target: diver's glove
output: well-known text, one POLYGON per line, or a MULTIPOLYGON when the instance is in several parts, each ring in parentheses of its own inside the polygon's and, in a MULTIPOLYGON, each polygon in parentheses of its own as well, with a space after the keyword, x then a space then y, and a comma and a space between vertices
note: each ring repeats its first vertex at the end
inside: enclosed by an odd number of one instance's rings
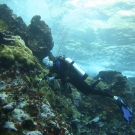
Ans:
POLYGON ((54 77, 49 77, 48 74, 45 74, 43 79, 44 79, 50 82, 54 80, 56 78, 54 77))
POLYGON ((125 118, 128 122, 129 123, 130 123, 133 116, 132 115, 131 111, 130 110, 121 98, 117 96, 112 97, 114 98, 114 101, 115 99, 118 105, 121 109, 123 112, 125 118))
POLYGON ((47 80, 47 81, 51 82, 56 78, 54 77, 48 77, 46 74, 44 77, 39 79, 38 81, 38 85, 40 85, 40 84, 43 80, 47 80))
POLYGON ((49 77, 46 79, 50 82, 52 82, 54 79, 54 77, 49 77))

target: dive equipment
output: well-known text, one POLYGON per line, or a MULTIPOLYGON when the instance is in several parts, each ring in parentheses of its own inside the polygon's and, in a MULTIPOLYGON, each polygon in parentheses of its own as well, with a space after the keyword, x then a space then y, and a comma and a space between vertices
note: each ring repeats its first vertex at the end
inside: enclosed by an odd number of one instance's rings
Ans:
POLYGON ((53 61, 49 60, 48 56, 46 57, 42 60, 42 61, 46 68, 52 67, 53 65, 53 61))
POLYGON ((124 114, 125 119, 128 121, 128 125, 130 123, 133 116, 132 115, 130 111, 127 107, 123 106, 121 108, 124 114))
POLYGON ((88 77, 87 73, 84 72, 73 60, 67 57, 66 59, 65 57, 65 62, 69 65, 70 65, 73 70, 75 70, 75 71, 77 74, 78 75, 84 80, 88 77))
POLYGON ((112 97, 114 98, 114 101, 115 99, 117 103, 120 108, 123 112, 125 118, 128 122, 129 124, 132 118, 133 117, 131 112, 130 109, 129 109, 121 98, 117 96, 112 97))

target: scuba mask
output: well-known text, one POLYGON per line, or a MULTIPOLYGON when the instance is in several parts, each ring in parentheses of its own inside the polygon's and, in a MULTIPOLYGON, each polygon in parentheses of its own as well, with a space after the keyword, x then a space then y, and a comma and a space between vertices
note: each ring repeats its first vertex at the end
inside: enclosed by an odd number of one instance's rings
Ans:
POLYGON ((46 68, 49 68, 53 66, 53 61, 49 60, 48 56, 46 57, 42 60, 42 61, 46 68))

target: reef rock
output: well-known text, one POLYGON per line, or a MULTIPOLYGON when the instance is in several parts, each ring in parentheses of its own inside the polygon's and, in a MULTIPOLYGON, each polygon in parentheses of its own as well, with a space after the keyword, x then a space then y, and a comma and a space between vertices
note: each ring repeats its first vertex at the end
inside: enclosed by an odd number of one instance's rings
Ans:
POLYGON ((17 17, 17 15, 15 15, 11 9, 5 4, 0 4, 0 29, 3 30, 12 32, 13 35, 17 35, 22 36, 20 37, 24 40, 26 40, 26 35, 27 27, 22 18, 21 17, 17 17))
POLYGON ((32 18, 31 23, 28 27, 28 41, 27 43, 29 48, 33 51, 34 55, 38 57, 40 59, 38 60, 42 60, 49 52, 53 47, 53 42, 50 28, 49 27, 43 20, 39 20, 42 18, 38 15, 37 15, 32 18))
POLYGON ((125 85, 127 80, 126 76, 123 76, 121 72, 109 70, 105 71, 100 71, 99 74, 94 78, 97 79, 100 77, 104 77, 105 81, 107 81, 109 83, 119 82, 120 83, 121 81, 121 85, 125 85))
POLYGON ((25 65, 30 66, 35 66, 35 61, 32 51, 27 47, 26 46, 24 42, 21 38, 20 36, 13 36, 9 39, 13 42, 10 42, 10 45, 8 44, 9 45, 5 44, 1 44, 0 47, 0 64, 6 66, 10 66, 10 64, 15 62, 16 61, 17 61, 25 65))
POLYGON ((40 20, 41 18, 41 17, 37 15, 32 18, 31 23, 29 26, 27 26, 21 17, 17 17, 9 7, 5 4, 1 4, 0 7, 0 30, 6 32, 6 34, 17 35, 19 35, 24 41, 26 45, 27 46, 31 49, 35 56, 41 61, 50 51, 53 47, 53 42, 50 28, 49 27, 44 21, 40 20))

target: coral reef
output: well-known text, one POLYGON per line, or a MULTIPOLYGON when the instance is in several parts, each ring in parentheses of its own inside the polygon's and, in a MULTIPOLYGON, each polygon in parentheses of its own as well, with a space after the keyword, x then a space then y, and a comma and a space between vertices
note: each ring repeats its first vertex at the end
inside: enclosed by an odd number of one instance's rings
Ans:
POLYGON ((8 66, 10 66, 9 63, 12 63, 16 61, 17 61, 27 66, 35 66, 35 60, 32 52, 27 46, 26 48, 24 41, 20 38, 22 37, 17 36, 13 36, 9 39, 13 41, 9 44, 11 45, 8 45, 4 44, 0 45, 0 61, 2 65, 5 64, 7 64, 8 62, 8 66))
POLYGON ((5 4, 1 4, 0 7, 0 14, 1 12, 0 17, 0 29, 3 30, 7 30, 11 32, 12 32, 13 35, 17 35, 22 36, 20 37, 24 40, 26 40, 26 36, 27 28, 26 24, 24 22, 21 17, 17 17, 17 15, 15 15, 11 9, 5 4))
POLYGON ((53 41, 50 28, 49 27, 44 21, 40 20, 41 18, 41 17, 37 15, 32 18, 31 23, 28 27, 24 22, 21 17, 17 17, 9 7, 5 4, 1 4, 0 7, 0 30, 6 31, 7 34, 10 30, 10 33, 13 35, 19 35, 24 41, 26 45, 27 46, 32 50, 34 54, 40 61, 46 56, 47 56, 48 52, 52 49, 53 45, 53 41))
MULTIPOLYGON (((22 66, 20 63, 16 62, 9 68, 5 68, 5 67, 1 68, 0 75, 1 76, 0 81, 0 108, 1 106, 0 115, 0 130, 1 128, 0 134, 3 135, 8 134, 8 133, 12 134, 12 133, 17 135, 24 134, 28 135, 29 134, 42 134, 51 135, 49 134, 56 135, 63 135, 67 134, 70 135, 71 130, 70 126, 66 123, 62 116, 55 111, 50 104, 47 99, 46 96, 47 91, 52 91, 46 81, 44 84, 44 94, 40 92, 38 82, 36 79, 41 77, 43 72, 42 70, 33 70, 33 72, 26 70, 22 70, 22 66), (33 78, 34 77, 36 73, 37 77, 33 78), (35 85, 32 84, 34 83, 35 85)), ((49 92, 51 93, 53 97, 53 93, 49 92)))
MULTIPOLYGON (((44 50, 46 56, 49 52, 53 45, 50 28, 44 23, 46 22, 40 20, 40 16, 34 16, 31 23, 28 27, 23 24, 23 20, 17 23, 17 18, 12 12, 6 5, 0 5, 0 12, 2 13, 0 16, 0 82, 0 135, 70 135, 109 135, 113 134, 124 135, 129 135, 135 134, 135 130, 133 126, 135 123, 135 119, 132 120, 131 124, 127 124, 125 120, 122 115, 121 111, 115 103, 114 101, 108 98, 104 98, 100 96, 92 95, 85 96, 70 84, 66 87, 61 86, 60 81, 56 80, 49 82, 48 80, 42 79, 44 75, 48 73, 48 70, 43 68, 39 61, 35 58, 37 57, 40 61, 39 53, 43 57, 44 50), (15 23, 18 29, 16 32, 15 23), (25 33, 27 28, 28 34, 25 33), (44 36, 46 38, 43 40, 44 36)), ((94 78, 96 79, 87 78, 86 82, 90 84, 100 77, 104 75, 107 81, 101 82, 95 87, 104 89, 115 83, 116 85, 108 92, 114 95, 117 95, 126 100, 134 116, 135 114, 133 111, 135 109, 134 105, 135 101, 134 97, 135 93, 134 79, 133 78, 129 80, 119 72, 115 71, 102 71, 94 78)))
POLYGON ((37 15, 33 17, 31 21, 31 23, 28 27, 28 34, 27 32, 28 38, 28 47, 31 49, 35 56, 36 56, 40 59, 38 60, 42 60, 45 56, 46 55, 48 54, 49 50, 51 50, 53 47, 53 42, 51 34, 51 31, 48 25, 42 20, 41 21, 41 17, 38 15, 37 15), (40 37, 40 41, 39 39, 40 37))

